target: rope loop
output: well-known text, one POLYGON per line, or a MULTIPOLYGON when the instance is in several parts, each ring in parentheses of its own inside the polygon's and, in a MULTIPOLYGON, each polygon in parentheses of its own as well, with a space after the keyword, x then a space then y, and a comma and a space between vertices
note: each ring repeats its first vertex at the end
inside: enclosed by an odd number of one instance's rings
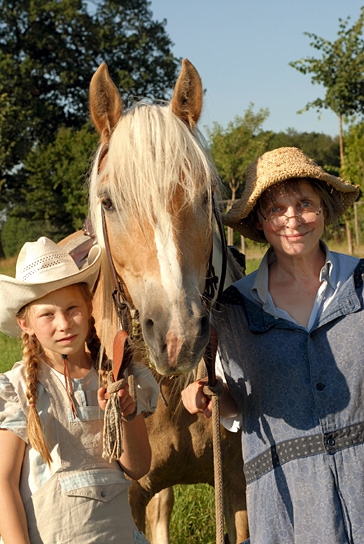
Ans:
POLYGON ((122 421, 131 421, 136 415, 137 409, 135 409, 134 413, 124 417, 121 413, 118 391, 124 388, 129 382, 124 378, 114 381, 113 372, 109 371, 107 378, 107 391, 109 398, 105 408, 104 419, 103 448, 103 458, 108 459, 110 463, 114 460, 118 460, 121 456, 123 452, 122 445, 122 421))
POLYGON ((204 394, 210 397, 217 396, 217 397, 221 397, 223 393, 223 384, 221 380, 217 379, 215 384, 214 386, 206 384, 203 389, 204 394))

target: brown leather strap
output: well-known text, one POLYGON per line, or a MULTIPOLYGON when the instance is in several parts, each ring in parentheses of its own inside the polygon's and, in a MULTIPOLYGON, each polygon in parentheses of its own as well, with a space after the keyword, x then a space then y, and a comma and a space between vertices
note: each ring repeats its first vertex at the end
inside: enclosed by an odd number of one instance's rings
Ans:
POLYGON ((129 336, 125 330, 119 330, 114 338, 113 349, 113 373, 114 381, 117 381, 121 379, 125 371, 129 365, 132 359, 132 350, 130 344, 129 336))

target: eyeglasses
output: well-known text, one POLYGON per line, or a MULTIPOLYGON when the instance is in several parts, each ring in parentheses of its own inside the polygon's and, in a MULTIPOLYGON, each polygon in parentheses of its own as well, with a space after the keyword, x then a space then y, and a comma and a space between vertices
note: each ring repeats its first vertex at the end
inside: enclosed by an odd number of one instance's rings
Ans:
POLYGON ((281 228, 286 226, 289 220, 295 218, 299 223, 304 224, 308 224, 314 222, 319 215, 320 215, 322 211, 321 206, 318 210, 312 205, 302 209, 295 215, 289 216, 282 214, 280 210, 276 211, 271 211, 266 218, 260 210, 259 212, 265 221, 270 223, 273 227, 277 228, 281 228))

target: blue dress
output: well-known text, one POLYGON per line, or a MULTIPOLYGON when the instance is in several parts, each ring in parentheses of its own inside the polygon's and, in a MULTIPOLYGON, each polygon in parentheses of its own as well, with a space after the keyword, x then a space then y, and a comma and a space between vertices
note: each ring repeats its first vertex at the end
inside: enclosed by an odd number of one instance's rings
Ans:
MULTIPOLYGON (((362 544, 364 540, 364 331, 363 286, 364 262, 350 259, 348 278, 342 282, 344 274, 332 289, 329 302, 317 306, 312 326, 306 329, 283 315, 281 311, 268 313, 254 296, 247 296, 246 284, 253 281, 245 278, 225 291, 222 307, 215 314, 214 323, 219 337, 219 355, 229 389, 238 406, 242 429, 242 447, 247 485, 248 517, 252 544, 362 544)), ((336 254, 336 262, 340 264, 340 255, 336 254)))

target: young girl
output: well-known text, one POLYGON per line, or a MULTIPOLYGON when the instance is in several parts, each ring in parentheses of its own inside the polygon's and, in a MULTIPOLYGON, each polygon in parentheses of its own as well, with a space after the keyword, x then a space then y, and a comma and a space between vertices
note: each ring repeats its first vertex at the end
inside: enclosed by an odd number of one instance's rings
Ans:
POLYGON ((94 246, 89 255, 87 266, 79 270, 71 256, 50 240, 42 236, 37 242, 24 244, 18 258, 15 278, 0 275, 0 290, 3 302, 0 308, 0 330, 11 336, 22 334, 24 359, 0 377, 0 533, 5 544, 36 544, 77 543, 81 544, 115 542, 127 544, 147 542, 143 534, 138 532, 132 520, 127 490, 130 484, 123 474, 137 480, 149 471, 151 452, 142 411, 153 412, 157 401, 158 391, 154 379, 148 369, 141 365, 135 365, 134 373, 138 391, 138 414, 132 419, 123 419, 135 412, 136 407, 127 386, 119 391, 122 426, 122 454, 118 461, 109 461, 102 457, 103 413, 106 403, 104 386, 111 363, 105 359, 97 371, 100 342, 96 334, 92 315, 91 292, 99 273, 100 249, 94 246))

